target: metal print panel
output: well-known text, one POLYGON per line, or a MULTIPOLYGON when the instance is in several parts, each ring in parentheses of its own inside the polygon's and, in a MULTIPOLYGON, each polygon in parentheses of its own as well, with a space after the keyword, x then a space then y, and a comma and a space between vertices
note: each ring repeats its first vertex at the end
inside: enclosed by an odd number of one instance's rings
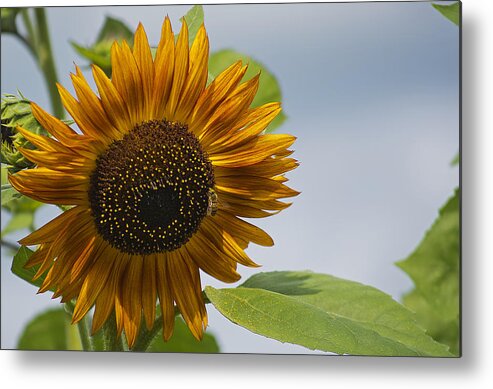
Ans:
POLYGON ((1 8, 2 177, 1 344, 2 349, 121 352, 251 353, 437 357, 460 357, 460 2, 397 2, 168 6, 1 8))

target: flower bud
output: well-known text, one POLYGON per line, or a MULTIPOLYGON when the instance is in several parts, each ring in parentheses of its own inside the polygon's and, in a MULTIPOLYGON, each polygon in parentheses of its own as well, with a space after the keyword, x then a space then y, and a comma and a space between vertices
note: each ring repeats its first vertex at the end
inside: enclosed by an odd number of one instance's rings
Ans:
POLYGON ((9 165, 9 170, 13 173, 26 168, 31 168, 35 165, 22 155, 17 148, 25 148, 34 149, 35 147, 28 141, 16 130, 17 126, 21 127, 36 134, 48 135, 34 117, 31 110, 30 101, 26 99, 21 95, 19 97, 11 94, 5 94, 1 101, 1 133, 2 137, 1 152, 1 162, 5 164, 9 165))

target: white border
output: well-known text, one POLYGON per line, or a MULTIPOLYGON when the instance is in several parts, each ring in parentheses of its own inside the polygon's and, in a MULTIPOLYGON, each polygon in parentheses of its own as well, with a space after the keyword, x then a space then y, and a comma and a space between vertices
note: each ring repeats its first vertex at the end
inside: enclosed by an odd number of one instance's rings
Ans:
MULTIPOLYGON (((493 169, 492 76, 493 63, 491 45, 493 41, 492 2, 484 0, 463 0, 463 177, 463 323, 464 329, 463 358, 454 360, 403 358, 351 358, 306 356, 220 355, 201 356, 197 355, 146 355, 0 351, 0 387, 12 387, 50 388, 64 386, 71 388, 109 387, 128 388, 138 386, 172 387, 229 388, 273 387, 278 388, 357 387, 398 388, 482 388, 493 382, 492 363, 493 304, 492 297, 493 254, 490 243, 493 237, 493 169)), ((137 1, 119 0, 53 1, 2 0, 2 6, 91 5, 136 5, 137 1)), ((180 3, 191 3, 182 1, 146 0, 147 4, 180 3)), ((218 0, 213 3, 232 3, 218 0)), ((195 3, 208 3, 200 0, 195 3)))

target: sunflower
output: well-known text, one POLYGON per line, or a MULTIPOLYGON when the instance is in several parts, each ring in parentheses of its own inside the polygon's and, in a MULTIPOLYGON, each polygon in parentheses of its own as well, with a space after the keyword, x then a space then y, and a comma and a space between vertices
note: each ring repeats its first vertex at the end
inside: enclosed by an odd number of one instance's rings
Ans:
POLYGON ((76 299, 72 323, 80 321, 94 305, 92 332, 98 331, 114 311, 117 334, 125 333, 130 349, 134 344, 143 320, 149 330, 154 325, 158 301, 161 313, 164 340, 168 340, 173 332, 175 308, 179 311, 195 337, 200 340, 207 325, 207 315, 201 291, 200 270, 226 283, 238 281, 237 264, 253 267, 257 266, 244 251, 250 242, 264 246, 274 245, 268 233, 242 219, 270 216, 291 205, 280 200, 300 193, 286 187, 284 173, 298 166, 296 160, 289 157, 295 137, 281 134, 264 134, 264 130, 280 111, 280 104, 275 102, 255 108, 249 108, 258 89, 259 75, 241 83, 248 66, 239 61, 231 65, 207 86, 209 45, 203 24, 190 48, 187 24, 183 22, 176 44, 170 21, 167 17, 163 23, 159 45, 153 59, 146 34, 140 23, 135 33, 133 50, 126 42, 114 43, 111 49, 112 76, 110 80, 98 66, 91 67, 98 94, 93 92, 77 65, 71 77, 76 97, 58 84, 63 104, 81 131, 76 131, 32 102, 32 114, 53 137, 32 134, 22 128, 18 129, 37 149, 20 151, 37 167, 9 176, 12 186, 21 193, 41 202, 72 207, 19 242, 24 245, 39 245, 25 266, 38 268, 34 279, 45 276, 39 292, 51 291, 64 302, 76 299))

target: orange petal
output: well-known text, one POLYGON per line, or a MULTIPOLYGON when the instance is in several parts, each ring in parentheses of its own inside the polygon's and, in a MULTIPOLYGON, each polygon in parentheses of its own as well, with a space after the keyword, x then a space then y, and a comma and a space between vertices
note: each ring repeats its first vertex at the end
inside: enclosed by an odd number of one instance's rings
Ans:
MULTIPOLYGON (((203 229, 208 230, 209 219, 205 219, 202 223, 199 231, 195 233, 191 240, 187 243, 183 249, 187 251, 190 257, 203 271, 217 279, 229 283, 238 281, 241 277, 236 271, 235 262, 228 256, 224 254, 222 250, 220 250, 221 244, 219 243, 214 244, 211 240, 203 236, 203 229)), ((222 240, 221 236, 217 237, 222 240)))
POLYGON ((165 341, 169 340, 171 337, 173 332, 175 317, 173 298, 171 290, 171 286, 167 275, 168 273, 168 260, 169 254, 165 253, 156 256, 157 284, 157 289, 159 297, 163 323, 163 337, 165 341))
POLYGON ((131 258, 127 266, 124 286, 122 292, 122 301, 125 333, 126 335, 129 348, 133 347, 139 331, 142 312, 142 280, 143 258, 138 255, 131 256, 131 258))
POLYGON ((173 295, 175 301, 184 319, 195 338, 201 340, 203 335, 205 306, 201 294, 200 277, 198 271, 198 267, 189 259, 188 254, 184 251, 174 251, 169 253, 168 268, 167 276, 173 295))

